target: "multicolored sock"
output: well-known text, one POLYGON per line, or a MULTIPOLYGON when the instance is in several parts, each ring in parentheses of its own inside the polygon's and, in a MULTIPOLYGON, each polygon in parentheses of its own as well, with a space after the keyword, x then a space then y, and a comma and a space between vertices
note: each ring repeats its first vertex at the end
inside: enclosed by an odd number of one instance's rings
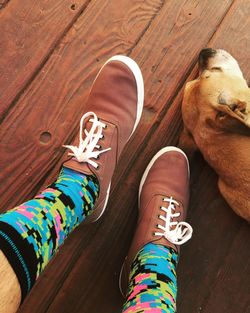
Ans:
POLYGON ((178 256, 175 250, 164 246, 151 243, 149 243, 142 248, 137 255, 134 260, 131 267, 129 287, 128 290, 127 299, 123 307, 123 313, 140 313, 144 312, 155 313, 171 313, 176 312, 177 281, 176 278, 176 268, 178 260, 178 256))
POLYGON ((2 250, 15 272, 19 281, 21 288, 23 300, 34 284, 36 280, 45 267, 69 234, 93 211, 94 204, 99 192, 99 185, 96 176, 87 176, 78 172, 63 167, 57 180, 48 187, 40 194, 33 199, 22 204, 9 211, 0 215, 0 250, 2 250))

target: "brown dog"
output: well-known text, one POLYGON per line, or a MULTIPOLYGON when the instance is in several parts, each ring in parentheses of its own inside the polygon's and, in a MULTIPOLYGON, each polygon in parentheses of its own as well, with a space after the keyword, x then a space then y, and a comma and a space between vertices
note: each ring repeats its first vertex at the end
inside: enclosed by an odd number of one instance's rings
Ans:
POLYGON ((205 49, 201 51, 199 58, 199 67, 200 73, 198 79, 187 83, 185 90, 182 108, 182 112, 184 124, 184 130, 181 136, 180 143, 181 146, 188 154, 198 148, 201 152, 206 160, 219 176, 218 185, 221 193, 228 203, 237 214, 249 221, 250 221, 250 90, 244 78, 237 62, 230 54, 223 50, 205 49))

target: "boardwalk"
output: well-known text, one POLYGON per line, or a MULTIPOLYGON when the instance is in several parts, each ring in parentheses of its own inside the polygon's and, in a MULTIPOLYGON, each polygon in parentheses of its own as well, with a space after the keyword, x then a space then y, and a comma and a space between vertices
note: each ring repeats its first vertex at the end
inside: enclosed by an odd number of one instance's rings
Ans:
MULTIPOLYGON (((1 210, 10 208, 34 195, 55 178, 65 153, 62 144, 71 142, 78 130, 79 118, 84 111, 84 101, 95 76, 103 62, 115 54, 125 54, 135 59, 140 66, 145 80, 145 106, 141 123, 122 156, 112 184, 111 196, 106 214, 94 225, 82 226, 73 233, 41 277, 22 307, 20 313, 72 313, 119 313, 123 302, 118 289, 118 275, 132 237, 137 215, 137 195, 140 178, 151 157, 164 145, 177 145, 182 126, 180 107, 184 83, 197 75, 196 61, 199 51, 206 46, 226 49, 237 58, 246 78, 250 79, 250 0, 54 0, 0 0, 0 74, 1 161, 0 188, 1 210)), ((178 313, 250 313, 250 229, 247 223, 234 214, 220 195, 216 184, 217 176, 198 153, 191 162, 191 200, 188 218, 194 229, 193 239, 181 250, 181 259, 178 269, 179 284, 178 313)))

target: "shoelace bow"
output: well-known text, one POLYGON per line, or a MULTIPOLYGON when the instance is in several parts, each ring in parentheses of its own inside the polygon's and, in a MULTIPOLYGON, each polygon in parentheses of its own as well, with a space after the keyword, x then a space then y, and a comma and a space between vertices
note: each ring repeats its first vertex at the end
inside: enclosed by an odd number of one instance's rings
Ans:
POLYGON ((102 130, 108 126, 99 120, 94 112, 86 112, 82 117, 80 123, 79 146, 65 145, 62 146, 69 149, 73 152, 67 154, 76 158, 78 162, 86 162, 93 166, 93 167, 98 168, 98 164, 95 161, 91 160, 92 158, 97 159, 101 153, 111 150, 111 148, 103 149, 105 150, 100 150, 101 146, 97 144, 100 138, 103 138, 102 130), (92 123, 92 128, 88 131, 84 128, 85 139, 82 138, 83 132, 83 126, 84 120, 92 116, 94 116, 88 120, 92 123), (94 149, 98 149, 95 152, 94 149))
POLYGON ((162 200, 169 203, 168 208, 161 206, 160 209, 165 212, 165 216, 161 215, 158 217, 165 222, 165 226, 159 225, 157 225, 158 228, 162 230, 162 232, 157 232, 156 231, 155 236, 162 236, 166 238, 167 240, 176 245, 181 245, 188 241, 192 236, 193 229, 192 228, 188 223, 184 222, 172 222, 173 218, 180 216, 180 213, 175 213, 176 206, 180 206, 180 204, 175 200, 171 197, 169 198, 167 197, 162 200))

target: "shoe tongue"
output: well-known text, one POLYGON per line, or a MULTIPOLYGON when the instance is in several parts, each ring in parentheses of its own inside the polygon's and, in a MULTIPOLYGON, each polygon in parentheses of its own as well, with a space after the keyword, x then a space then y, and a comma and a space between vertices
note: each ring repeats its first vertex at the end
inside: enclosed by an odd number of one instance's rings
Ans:
POLYGON ((63 165, 63 166, 71 169, 84 174, 87 175, 95 175, 93 171, 92 171, 87 163, 81 163, 72 158, 70 160, 66 161, 63 165))

